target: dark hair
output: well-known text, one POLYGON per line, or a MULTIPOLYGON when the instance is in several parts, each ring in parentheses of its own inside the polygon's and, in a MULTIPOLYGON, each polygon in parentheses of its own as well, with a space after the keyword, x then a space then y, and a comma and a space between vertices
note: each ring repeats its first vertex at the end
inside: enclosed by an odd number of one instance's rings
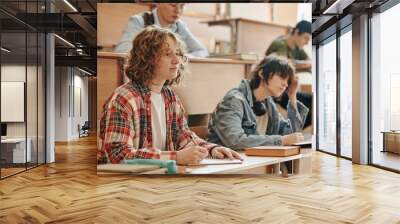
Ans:
POLYGON ((262 72, 263 78, 267 83, 268 84, 269 79, 272 78, 272 75, 277 75, 284 79, 289 78, 289 84, 290 86, 290 82, 294 75, 295 69, 291 62, 289 62, 286 58, 272 54, 271 54, 259 62, 256 67, 251 73, 250 78, 251 76, 250 85, 251 89, 255 89, 259 87, 261 80, 260 76, 258 74, 261 70, 262 72))
POLYGON ((311 34, 312 30, 311 32, 311 23, 309 21, 303 20, 297 23, 295 28, 292 30, 292 34, 294 34, 296 30, 298 31, 298 35, 301 35, 303 33, 307 33, 311 34))

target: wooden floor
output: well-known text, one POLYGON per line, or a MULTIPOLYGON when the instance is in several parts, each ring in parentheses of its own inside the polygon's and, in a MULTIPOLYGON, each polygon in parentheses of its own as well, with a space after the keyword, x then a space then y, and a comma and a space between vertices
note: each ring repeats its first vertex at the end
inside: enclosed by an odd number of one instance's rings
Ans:
POLYGON ((386 167, 400 171, 400 154, 398 154, 390 152, 383 152, 376 150, 378 151, 374 151, 373 158, 373 163, 378 165, 386 167))
POLYGON ((91 137, 65 145, 57 145, 55 164, 40 167, 0 181, 0 223, 175 223, 375 223, 400 223, 400 175, 368 166, 352 165, 350 161, 337 158, 318 152, 313 156, 313 174, 306 176, 293 176, 288 178, 257 176, 239 176, 213 177, 209 176, 179 177, 97 177, 96 172, 96 149, 95 138, 91 137))

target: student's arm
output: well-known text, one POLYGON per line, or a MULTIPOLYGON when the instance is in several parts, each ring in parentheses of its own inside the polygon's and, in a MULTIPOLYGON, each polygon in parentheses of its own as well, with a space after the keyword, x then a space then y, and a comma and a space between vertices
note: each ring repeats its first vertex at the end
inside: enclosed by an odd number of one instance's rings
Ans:
POLYGON ((267 56, 271 54, 275 54, 279 56, 287 57, 287 49, 283 41, 275 40, 270 44, 270 45, 267 50, 265 54, 267 56))
POLYGON ((287 90, 288 97, 289 99, 287 107, 288 115, 288 117, 291 122, 292 126, 292 131, 295 132, 300 132, 304 126, 305 120, 309 110, 306 106, 299 101, 297 99, 297 94, 299 86, 299 75, 295 74, 292 80, 290 85, 287 90))
POLYGON ((293 59, 293 62, 295 65, 296 70, 311 70, 311 62, 307 54, 304 50, 305 49, 299 49, 298 51, 295 59, 293 59))
POLYGON ((301 132, 303 128, 308 111, 308 108, 298 101, 296 102, 296 106, 293 106, 293 103, 289 100, 287 107, 288 114, 288 118, 286 119, 280 114, 276 108, 276 106, 274 106, 275 108, 274 113, 278 113, 277 115, 273 116, 269 122, 277 122, 278 124, 278 133, 274 133, 272 134, 287 135, 297 132, 301 132), (275 118, 275 121, 271 120, 275 118))
POLYGON ((187 56, 192 57, 190 56, 197 57, 207 57, 209 54, 207 50, 200 42, 190 31, 188 27, 183 22, 179 21, 177 24, 178 26, 179 34, 182 39, 185 42, 188 52, 187 56))
POLYGON ((215 132, 218 136, 224 146, 234 149, 243 149, 249 147, 259 146, 264 145, 282 145, 282 137, 279 135, 259 135, 257 134, 253 135, 249 135, 245 133, 242 125, 242 119, 244 115, 243 102, 239 99, 233 97, 220 103, 216 112, 211 116, 214 116, 210 124, 213 128, 215 132))
MULTIPOLYGON (((132 16, 130 17, 128 22, 124 30, 121 38, 119 42, 116 46, 114 50, 114 52, 121 53, 128 53, 132 48, 132 42, 139 32, 143 30, 144 26, 144 22, 140 15, 132 16)), ((114 31, 109 31, 112 32, 114 31)))
POLYGON ((297 100, 296 105, 295 107, 291 100, 290 99, 287 106, 288 118, 291 121, 292 127, 293 132, 301 132, 304 126, 305 121, 309 110, 304 104, 297 100))
POLYGON ((100 128, 100 137, 102 141, 98 161, 100 163, 120 163, 125 159, 139 158, 148 159, 176 160, 176 151, 162 151, 156 148, 134 148, 134 141, 138 142, 140 137, 135 131, 140 122, 135 120, 134 111, 136 109, 129 108, 118 101, 126 101, 126 99, 117 100, 117 99, 112 101, 103 113, 100 128))

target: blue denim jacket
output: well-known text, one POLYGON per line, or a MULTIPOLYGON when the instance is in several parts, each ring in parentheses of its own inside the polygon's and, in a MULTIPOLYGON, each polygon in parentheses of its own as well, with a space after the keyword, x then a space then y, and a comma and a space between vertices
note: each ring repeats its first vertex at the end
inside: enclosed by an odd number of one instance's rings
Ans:
POLYGON ((267 129, 265 134, 259 134, 257 130, 256 116, 252 109, 253 103, 252 92, 248 80, 242 80, 240 86, 233 89, 228 92, 217 106, 215 110, 212 114, 208 126, 209 132, 208 141, 214 143, 219 144, 234 149, 242 149, 249 147, 268 145, 282 145, 282 136, 291 133, 301 131, 303 127, 309 109, 300 102, 297 102, 297 109, 292 106, 289 101, 287 108, 288 112, 288 119, 284 119, 277 109, 276 105, 273 101, 272 97, 267 98, 266 103, 268 119, 267 129))

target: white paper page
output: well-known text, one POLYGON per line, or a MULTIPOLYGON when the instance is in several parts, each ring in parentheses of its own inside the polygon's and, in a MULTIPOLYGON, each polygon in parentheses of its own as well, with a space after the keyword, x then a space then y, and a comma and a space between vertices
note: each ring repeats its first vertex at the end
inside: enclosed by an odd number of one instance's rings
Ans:
POLYGON ((243 161, 236 159, 231 160, 229 159, 203 159, 200 163, 200 165, 212 165, 229 164, 241 164, 243 161))

